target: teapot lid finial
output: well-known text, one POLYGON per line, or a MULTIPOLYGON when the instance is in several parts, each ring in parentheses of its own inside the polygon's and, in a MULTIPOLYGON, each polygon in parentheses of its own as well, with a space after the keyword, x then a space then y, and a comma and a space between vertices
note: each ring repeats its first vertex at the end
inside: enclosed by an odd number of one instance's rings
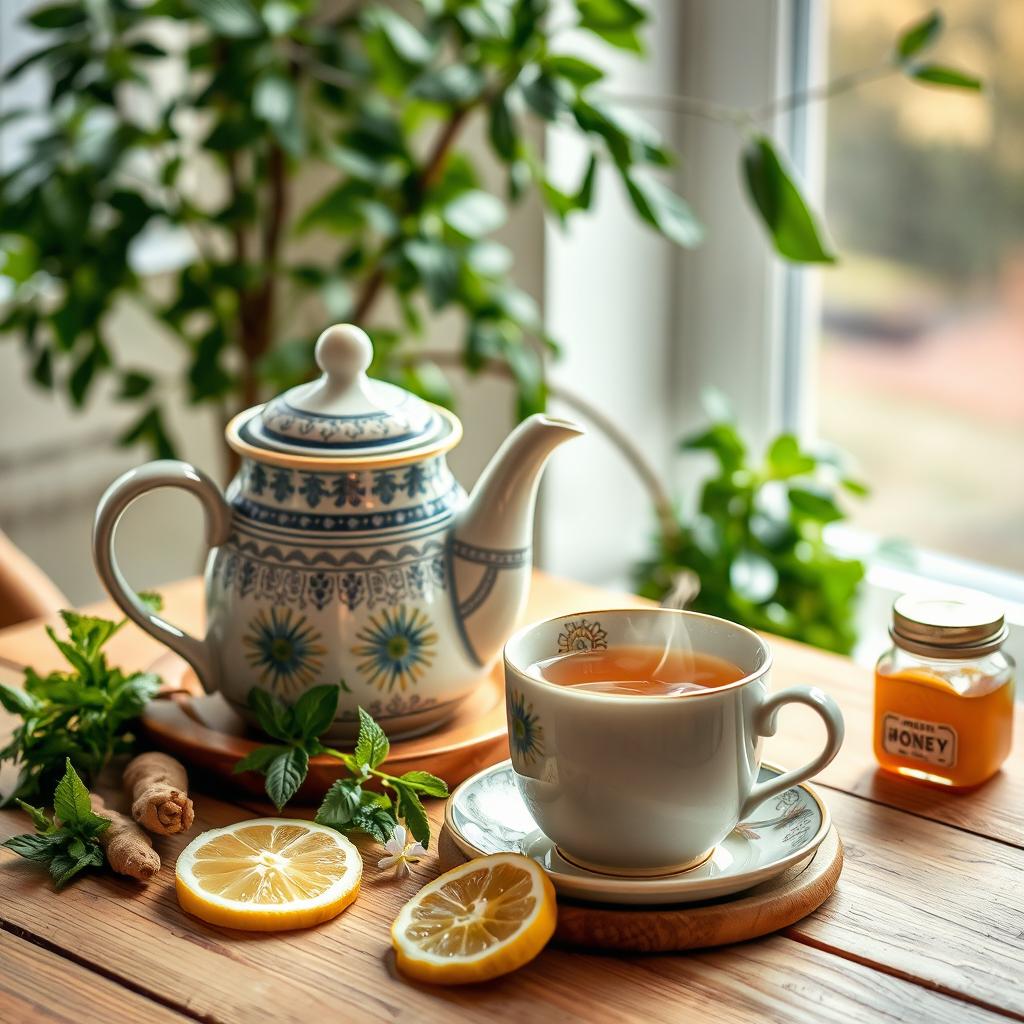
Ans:
POLYGON ((358 460, 364 464, 382 458, 447 448, 456 442, 461 431, 456 418, 396 385, 366 376, 374 355, 372 342, 365 332, 353 324, 336 324, 324 330, 315 344, 314 357, 322 376, 293 388, 254 411, 237 430, 241 441, 265 450, 322 461, 331 459, 358 460))
POLYGON ((373 348, 368 335, 360 328, 351 324, 339 324, 327 328, 319 337, 316 343, 314 357, 317 365, 324 374, 324 382, 333 394, 341 394, 351 388, 359 376, 364 374, 372 362, 373 348))

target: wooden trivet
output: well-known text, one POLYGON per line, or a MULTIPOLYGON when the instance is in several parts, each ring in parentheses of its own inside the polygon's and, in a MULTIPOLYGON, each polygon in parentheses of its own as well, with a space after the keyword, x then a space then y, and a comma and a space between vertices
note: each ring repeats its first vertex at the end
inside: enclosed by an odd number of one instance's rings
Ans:
MULTIPOLYGON (((811 857, 789 868, 784 873, 749 890, 720 900, 672 906, 642 906, 634 907, 593 904, 559 898, 555 942, 592 949, 637 952, 665 952, 711 947, 752 939, 789 926, 818 908, 833 893, 843 866, 843 848, 834 824, 811 857)), ((445 827, 438 838, 438 852, 443 871, 467 860, 445 827)))

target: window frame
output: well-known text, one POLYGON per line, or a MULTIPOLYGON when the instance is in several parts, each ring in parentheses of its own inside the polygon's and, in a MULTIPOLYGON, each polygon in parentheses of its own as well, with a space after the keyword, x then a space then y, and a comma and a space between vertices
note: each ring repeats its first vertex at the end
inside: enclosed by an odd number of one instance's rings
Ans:
MULTIPOLYGON (((730 400, 744 433, 755 447, 782 429, 814 442, 817 426, 817 352, 822 303, 820 268, 787 265, 775 255, 743 194, 738 171, 739 141, 730 128, 681 115, 666 121, 666 106, 648 102, 635 111, 664 127, 683 158, 672 182, 709 228, 704 244, 695 253, 664 246, 654 267, 630 260, 630 215, 598 192, 598 204, 584 233, 547 227, 545 238, 545 309, 550 323, 566 342, 567 357, 553 367, 552 379, 582 392, 637 438, 650 461, 681 500, 693 499, 695 477, 707 471, 707 455, 678 455, 676 439, 706 423, 700 392, 713 384, 730 400), (655 363, 667 386, 650 394, 643 425, 622 395, 637 379, 628 366, 608 361, 616 339, 599 333, 580 339, 571 330, 581 305, 594 302, 593 290, 574 288, 557 269, 566 261, 587 260, 590 250, 603 245, 623 258, 623 294, 640 294, 647 278, 669 267, 669 285, 655 290, 665 305, 661 330, 643 310, 637 312, 637 335, 627 340, 632 360, 655 363), (585 343, 598 359, 578 357, 585 343)), ((747 107, 827 80, 829 5, 809 0, 778 0, 753 6, 746 0, 651 0, 653 67, 624 68, 612 80, 613 89, 626 94, 646 93, 648 101, 673 94, 747 107), (746 48, 740 40, 761 41, 746 48)), ((537 530, 543 567, 605 585, 626 585, 637 554, 636 536, 649 537, 654 520, 643 501, 627 503, 618 492, 640 487, 618 454, 591 448, 558 452, 546 485, 537 530), (586 493, 587 475, 606 482, 601 499, 586 493), (591 565, 580 554, 587 550, 602 552, 591 565), (589 474, 569 468, 574 460, 588 465, 589 474)), ((884 644, 889 605, 896 592, 936 581, 982 588, 1008 601, 1008 621, 1022 624, 1012 638, 1024 657, 1024 577, 933 552, 915 551, 915 566, 899 565, 877 551, 878 536, 840 524, 827 534, 839 551, 865 560, 869 573, 860 615, 860 659, 869 661, 884 644)), ((814 208, 823 209, 827 105, 817 102, 777 116, 764 129, 780 143, 814 208)), ((559 167, 566 152, 549 138, 548 165, 559 167)))
MULTIPOLYGON (((565 343, 566 355, 551 368, 553 382, 579 391, 628 432, 680 502, 694 498, 693 480, 708 466, 705 454, 679 454, 677 440, 707 423, 702 394, 710 386, 724 394, 750 443, 758 447, 787 423, 786 390, 798 390, 807 409, 804 364, 792 380, 783 340, 786 292, 799 287, 806 329, 812 320, 813 270, 789 270, 776 256, 744 194, 739 169, 742 139, 732 127, 672 113, 671 96, 699 97, 744 108, 795 90, 792 25, 820 6, 811 0, 779 0, 753 5, 747 0, 704 0, 682 4, 675 0, 651 0, 650 57, 646 64, 617 60, 609 89, 615 99, 658 127, 682 156, 669 182, 686 198, 708 230, 703 244, 693 252, 648 239, 622 201, 611 173, 599 177, 596 207, 586 224, 546 228, 544 309, 550 330, 565 343), (602 291, 608 316, 593 318, 594 287, 579 270, 602 249, 620 262, 619 293, 632 312, 625 318, 602 291)), ((627 584, 633 562, 649 552, 653 515, 631 469, 601 442, 583 441, 555 455, 537 527, 541 563, 547 569, 610 585, 627 584), (593 479, 616 481, 615 489, 594 487, 593 479), (583 475, 572 463, 585 458, 590 472, 583 475)), ((555 131, 547 133, 547 163, 554 175, 575 157, 555 131)), ((795 114, 785 112, 763 127, 785 147, 795 114)), ((815 14, 814 32, 825 31, 815 14)), ((567 52, 578 52, 570 37, 567 52)))

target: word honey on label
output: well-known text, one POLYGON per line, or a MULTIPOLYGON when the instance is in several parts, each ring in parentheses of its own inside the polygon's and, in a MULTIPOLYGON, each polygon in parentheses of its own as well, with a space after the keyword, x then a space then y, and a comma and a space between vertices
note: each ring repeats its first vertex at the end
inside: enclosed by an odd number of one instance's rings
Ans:
POLYGON ((904 595, 895 602, 890 632, 895 645, 878 660, 875 679, 875 755, 882 769, 930 783, 955 788, 978 786, 997 772, 1009 753, 1012 734, 1014 662, 1000 650, 1008 632, 1000 608, 986 596, 966 591, 938 595, 904 595))

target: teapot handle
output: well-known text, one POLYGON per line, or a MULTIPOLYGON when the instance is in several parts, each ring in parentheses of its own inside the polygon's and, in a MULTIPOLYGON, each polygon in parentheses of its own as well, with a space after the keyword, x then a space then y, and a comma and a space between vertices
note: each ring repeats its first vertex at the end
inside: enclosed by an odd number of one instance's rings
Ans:
POLYGON ((190 464, 176 460, 159 460, 124 473, 110 485, 98 504, 93 527, 93 555, 96 568, 102 582, 115 602, 134 623, 186 660, 196 672, 204 689, 211 692, 217 689, 217 664, 207 639, 198 639, 169 623, 148 609, 123 576, 114 554, 114 540, 117 524, 129 505, 146 492, 162 487, 177 487, 195 494, 204 507, 208 546, 214 547, 225 542, 230 535, 232 512, 221 491, 208 475, 190 464))

